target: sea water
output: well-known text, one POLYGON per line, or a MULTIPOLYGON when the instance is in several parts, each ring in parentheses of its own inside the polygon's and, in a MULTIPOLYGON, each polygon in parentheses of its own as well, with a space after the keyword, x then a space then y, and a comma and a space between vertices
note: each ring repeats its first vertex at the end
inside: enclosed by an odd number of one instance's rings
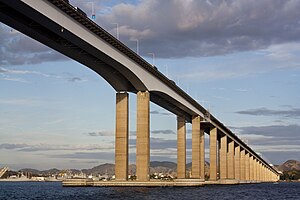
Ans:
POLYGON ((222 199, 238 200, 247 199, 251 200, 262 199, 278 200, 287 199, 300 200, 300 182, 296 183, 280 183, 276 184, 270 183, 233 185, 207 185, 203 187, 62 187, 61 182, 0 182, 0 200, 31 199, 59 199, 63 200, 90 199, 145 199, 153 200, 166 199, 170 200, 173 199, 188 199, 192 200, 197 199, 203 199, 207 200, 212 199, 222 199))

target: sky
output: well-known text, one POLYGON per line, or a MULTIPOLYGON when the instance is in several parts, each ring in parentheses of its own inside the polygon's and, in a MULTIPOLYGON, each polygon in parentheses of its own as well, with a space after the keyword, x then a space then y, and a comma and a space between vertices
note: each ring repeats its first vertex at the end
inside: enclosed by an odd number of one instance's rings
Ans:
MULTIPOLYGON (((289 159, 300 159, 300 0, 264 0, 260 1, 226 0, 208 0, 204 1, 190 0, 170 0, 166 1, 150 0, 113 1, 103 0, 96 1, 70 0, 71 4, 79 7, 89 15, 96 14, 95 22, 116 37, 119 31, 119 40, 136 52, 137 47, 136 40, 139 40, 139 54, 150 63, 156 65, 158 69, 206 108, 268 162, 274 164, 280 164, 289 159)), ((13 169, 29 168, 44 169, 88 168, 105 163, 114 163, 115 101, 115 91, 104 79, 88 68, 49 48, 13 29, 1 23, 0 32, 0 167, 7 166, 13 169)), ((176 116, 151 102, 151 141, 151 161, 176 161, 176 116)), ((130 154, 129 163, 135 163, 136 99, 135 94, 129 94, 130 123, 130 154)), ((191 162, 191 125, 187 123, 187 162, 191 162)), ((209 153, 209 138, 206 134, 206 160, 209 153)))

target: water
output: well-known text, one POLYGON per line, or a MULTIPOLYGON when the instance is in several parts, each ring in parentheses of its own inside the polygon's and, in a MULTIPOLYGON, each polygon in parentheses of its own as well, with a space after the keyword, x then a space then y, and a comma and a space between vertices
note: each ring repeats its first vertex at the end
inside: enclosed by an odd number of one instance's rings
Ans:
POLYGON ((236 199, 240 200, 245 199, 249 200, 260 199, 287 199, 300 200, 300 183, 283 183, 275 184, 271 183, 240 185, 232 185, 196 187, 183 187, 179 188, 175 187, 154 187, 150 188, 140 187, 116 187, 112 188, 106 187, 72 187, 70 188, 62 187, 60 182, 0 182, 0 200, 13 199, 32 199, 36 200, 41 199, 70 199, 74 200, 79 199, 143 199, 151 200, 164 199, 172 200, 170 199, 203 199, 207 200, 212 199, 228 199, 232 200, 236 199))

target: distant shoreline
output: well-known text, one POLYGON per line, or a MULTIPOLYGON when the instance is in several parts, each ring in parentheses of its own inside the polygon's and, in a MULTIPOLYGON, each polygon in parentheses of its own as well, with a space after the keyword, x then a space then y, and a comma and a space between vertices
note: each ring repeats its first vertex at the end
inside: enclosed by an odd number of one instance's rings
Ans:
POLYGON ((18 179, 0 179, 0 182, 62 182, 62 180, 41 180, 25 179, 20 179, 22 180, 18 179))

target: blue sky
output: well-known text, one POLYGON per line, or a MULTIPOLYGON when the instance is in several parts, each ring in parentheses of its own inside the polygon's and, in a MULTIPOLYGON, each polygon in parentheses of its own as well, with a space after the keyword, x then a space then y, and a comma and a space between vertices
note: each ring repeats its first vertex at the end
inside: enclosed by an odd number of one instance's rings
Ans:
MULTIPOLYGON (((94 1, 97 23, 116 37, 116 22, 121 41, 135 51, 136 45, 135 39, 139 40, 140 55, 152 64, 152 58, 149 53, 155 53, 155 66, 172 80, 205 107, 210 109, 215 116, 271 163, 279 164, 289 159, 300 159, 300 18, 298 12, 300 8, 300 1, 218 1, 105 1, 94 1)), ((42 169, 55 167, 60 168, 89 168, 106 162, 114 163, 115 91, 106 81, 89 69, 52 50, 3 24, 0 24, 0 141, 0 166, 8 166, 15 169, 28 167, 42 169)), ((163 160, 176 161, 176 116, 151 103, 151 160, 163 160)), ((135 95, 130 93, 130 162, 135 163, 135 95)), ((72 0, 72 5, 81 7, 90 17, 92 11, 90 1, 72 0)), ((187 124, 188 140, 187 158, 189 163, 191 156, 190 134, 191 125, 187 124)))

